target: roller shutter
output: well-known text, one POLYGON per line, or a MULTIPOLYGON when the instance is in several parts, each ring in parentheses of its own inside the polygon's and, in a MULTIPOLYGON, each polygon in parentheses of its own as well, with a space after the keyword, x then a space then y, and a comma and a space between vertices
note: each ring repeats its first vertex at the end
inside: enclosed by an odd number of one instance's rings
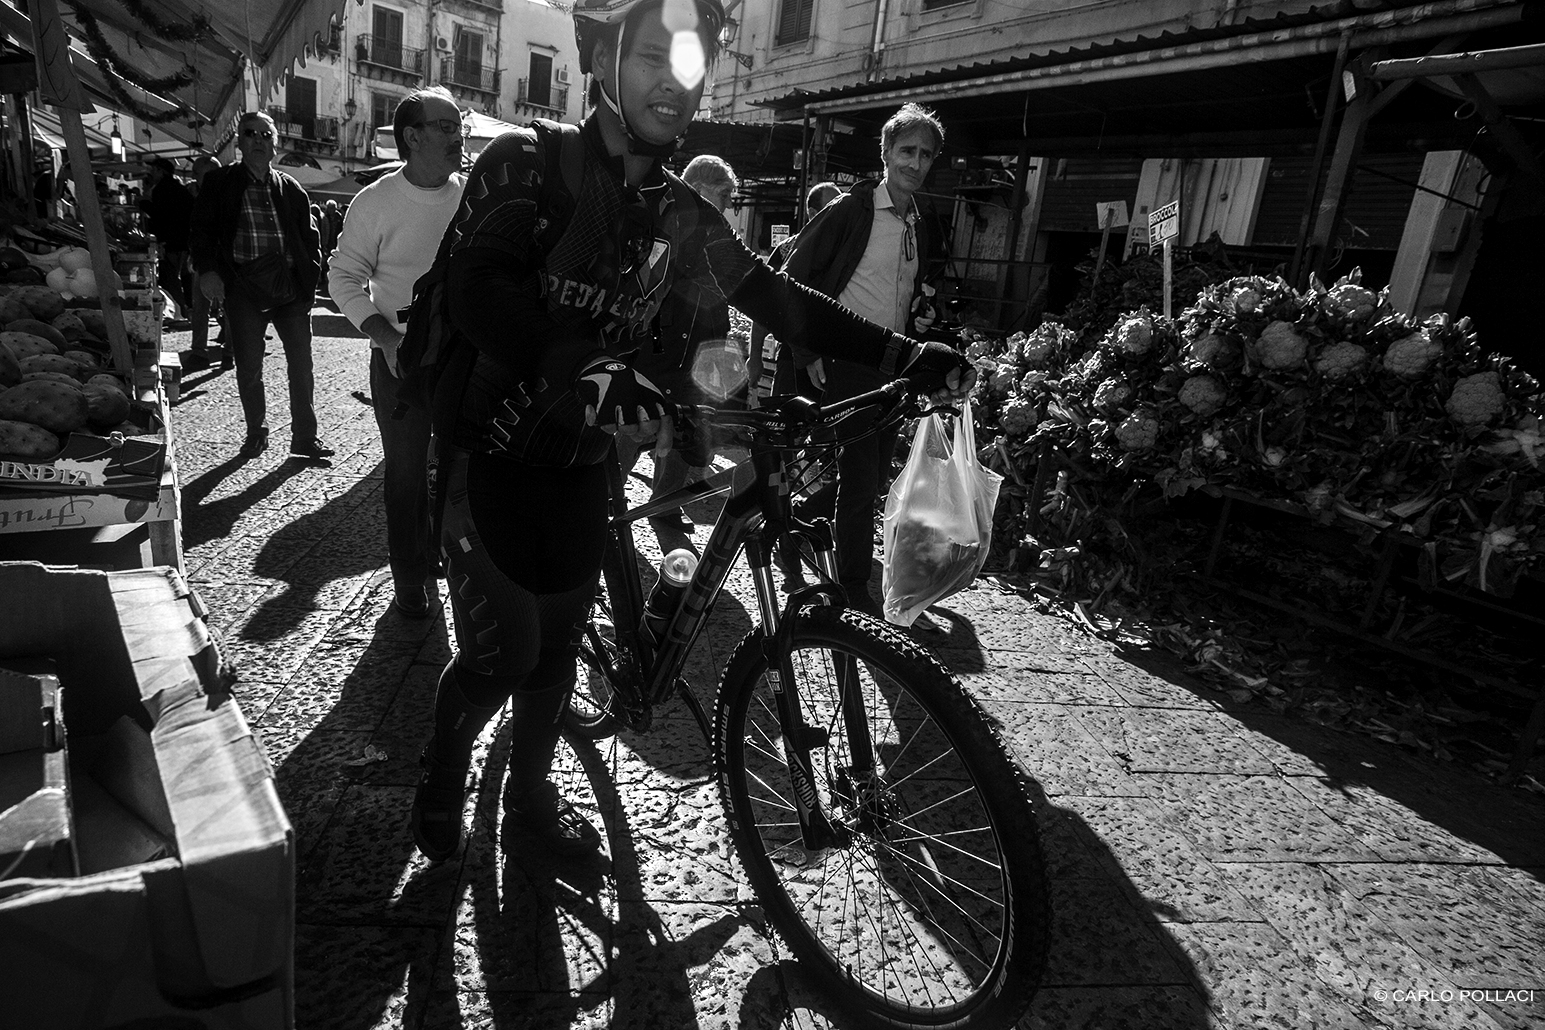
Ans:
POLYGON ((1143 162, 1141 157, 1070 157, 1042 159, 1051 172, 1044 189, 1041 211, 1037 226, 1038 231, 1098 232, 1101 228, 1096 217, 1096 208, 1099 203, 1123 200, 1133 211, 1143 162))
MULTIPOLYGON (((1362 249, 1397 250, 1421 171, 1424 155, 1412 153, 1364 154, 1354 175, 1350 193, 1343 208, 1343 219, 1337 234, 1345 237, 1347 246, 1362 249)), ((1294 246, 1298 242, 1312 162, 1312 155, 1294 155, 1272 158, 1258 214, 1254 239, 1255 244, 1294 246)))

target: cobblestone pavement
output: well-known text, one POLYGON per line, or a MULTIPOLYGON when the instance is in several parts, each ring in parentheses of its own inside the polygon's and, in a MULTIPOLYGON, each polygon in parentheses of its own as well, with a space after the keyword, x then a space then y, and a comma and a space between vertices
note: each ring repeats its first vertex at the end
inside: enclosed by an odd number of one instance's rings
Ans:
MULTIPOLYGON (((429 733, 434 678, 449 655, 444 620, 407 621, 389 609, 377 434, 371 410, 350 393, 366 389, 366 344, 334 313, 318 308, 316 354, 321 431, 340 451, 329 468, 288 461, 283 355, 275 340, 267 363, 274 449, 250 463, 236 457, 243 431, 231 372, 186 373, 174 415, 184 492, 187 571, 239 664, 238 698, 271 757, 298 842, 297 1020, 300 1028, 499 1027, 749 1028, 850 1026, 813 992, 753 907, 728 847, 705 747, 684 710, 668 709, 657 731, 604 746, 561 747, 559 775, 608 832, 608 863, 587 873, 530 856, 500 856, 496 782, 505 762, 498 719, 481 740, 476 764, 484 773, 463 855, 434 868, 416 855, 406 826, 419 749, 429 733)), ((1545 803, 1369 740, 1238 708, 1161 659, 1086 636, 1003 584, 987 580, 935 608, 913 631, 965 681, 1045 794, 1040 813, 1055 910, 1046 980, 1023 1026, 1041 1028, 1545 1027, 1545 803)), ((692 668, 705 693, 750 620, 744 573, 727 594, 692 668)), ((695 509, 701 540, 712 511, 695 509)))

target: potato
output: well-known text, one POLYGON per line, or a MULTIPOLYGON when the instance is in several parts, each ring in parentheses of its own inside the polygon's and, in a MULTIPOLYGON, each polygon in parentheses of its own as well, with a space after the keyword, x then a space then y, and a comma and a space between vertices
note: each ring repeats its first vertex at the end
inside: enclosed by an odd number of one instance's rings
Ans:
POLYGON ((4 331, 13 332, 21 332, 41 338, 53 344, 61 353, 67 349, 67 340, 57 327, 45 322, 29 318, 15 320, 4 325, 4 331))
POLYGON ((0 324, 8 324, 13 321, 31 318, 30 310, 22 303, 13 296, 7 294, 0 302, 0 324))
POLYGON ((99 430, 115 426, 127 419, 130 408, 128 399, 119 389, 101 384, 88 384, 84 389, 88 407, 88 424, 99 430))
POLYGON ((14 460, 33 461, 50 461, 62 450, 63 445, 56 435, 36 425, 10 420, 0 420, 0 455, 14 460))
POLYGON ((21 381, 22 373, 18 359, 8 344, 0 342, 0 388, 11 386, 21 381))
POLYGON ((0 393, 0 419, 30 423, 58 434, 67 434, 83 427, 86 423, 89 410, 85 395, 80 386, 48 381, 25 381, 0 393))
POLYGON ((73 376, 62 372, 50 371, 34 371, 23 373, 22 382, 29 382, 41 380, 63 383, 78 387, 82 384, 73 376))
POLYGON ((20 366, 24 376, 29 373, 38 372, 52 372, 65 374, 78 381, 89 377, 88 367, 64 355, 38 354, 20 360, 20 366))
POLYGON ((86 382, 85 386, 105 386, 120 391, 127 399, 129 395, 127 385, 123 380, 115 376, 104 373, 100 373, 91 376, 86 382))
POLYGON ((0 343, 7 345, 18 360, 24 360, 29 357, 40 354, 57 354, 58 350, 53 344, 42 338, 27 333, 0 331, 0 343))
POLYGON ((43 285, 24 286, 13 294, 12 298, 19 301, 28 308, 31 317, 44 321, 50 321, 65 311, 64 300, 53 290, 43 285))

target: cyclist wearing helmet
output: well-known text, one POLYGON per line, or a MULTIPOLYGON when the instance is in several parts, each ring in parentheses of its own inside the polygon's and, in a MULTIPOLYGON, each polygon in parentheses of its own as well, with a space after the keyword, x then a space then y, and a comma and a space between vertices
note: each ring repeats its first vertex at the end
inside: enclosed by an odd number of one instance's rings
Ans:
POLYGON ((969 368, 946 346, 918 344, 866 321, 769 269, 737 236, 715 209, 661 166, 690 126, 723 16, 719 0, 578 0, 574 11, 582 72, 594 73, 597 109, 565 146, 583 146, 583 173, 567 226, 549 243, 542 187, 546 166, 541 139, 532 129, 508 132, 480 153, 448 231, 447 309, 451 324, 466 343, 440 377, 433 408, 445 505, 441 537, 458 651, 439 679, 433 736, 426 747, 412 813, 414 840, 428 859, 441 861, 458 850, 472 744, 497 709, 510 702, 511 748, 503 801, 506 831, 562 853, 582 854, 597 847, 599 836, 548 781, 562 715, 575 680, 578 634, 594 594, 605 542, 609 494, 604 466, 616 434, 647 442, 669 424, 670 407, 652 383, 632 370, 628 358, 646 339, 662 299, 680 282, 714 303, 728 302, 816 353, 836 355, 893 373, 923 372, 941 387, 969 387, 969 368))

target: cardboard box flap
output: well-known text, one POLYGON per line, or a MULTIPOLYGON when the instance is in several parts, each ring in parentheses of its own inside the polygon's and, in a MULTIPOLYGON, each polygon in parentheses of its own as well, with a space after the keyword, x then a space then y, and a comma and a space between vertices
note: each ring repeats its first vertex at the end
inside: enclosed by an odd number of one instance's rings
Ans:
POLYGON ((243 984, 281 965, 290 948, 289 929, 293 904, 293 834, 276 792, 267 759, 235 703, 228 700, 210 709, 211 697, 186 689, 161 695, 162 706, 152 736, 184 866, 184 882, 202 956, 210 981, 220 988, 243 984))

